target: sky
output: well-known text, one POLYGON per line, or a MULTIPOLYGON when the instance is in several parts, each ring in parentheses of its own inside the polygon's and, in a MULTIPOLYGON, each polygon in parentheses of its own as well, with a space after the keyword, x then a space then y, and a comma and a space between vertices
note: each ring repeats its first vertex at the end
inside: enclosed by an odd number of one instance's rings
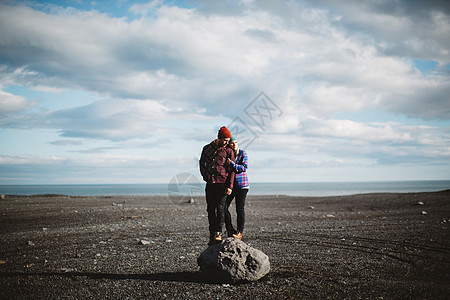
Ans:
POLYGON ((179 174, 188 173, 200 178, 198 161, 202 148, 216 137, 220 126, 227 126, 249 156, 249 182, 323 182, 346 181, 450 180, 450 4, 444 1, 384 0, 362 1, 313 0, 308 1, 248 0, 211 1, 204 0, 164 1, 130 1, 126 0, 88 1, 83 0, 29 1, 0 0, 0 184, 98 184, 167 183, 179 174))

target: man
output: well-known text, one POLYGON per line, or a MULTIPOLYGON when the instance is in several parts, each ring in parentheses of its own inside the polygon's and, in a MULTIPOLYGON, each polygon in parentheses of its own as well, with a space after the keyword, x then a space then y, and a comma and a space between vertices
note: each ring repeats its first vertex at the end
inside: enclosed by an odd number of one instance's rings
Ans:
POLYGON ((231 194, 235 177, 235 173, 228 170, 227 163, 227 158, 234 162, 235 158, 234 151, 227 146, 231 138, 231 133, 224 125, 218 132, 218 138, 209 144, 204 146, 202 152, 200 159, 200 172, 207 184, 205 189, 206 195, 207 208, 209 225, 210 239, 208 245, 211 245, 222 240, 221 234, 224 223, 224 212, 227 195, 231 194))

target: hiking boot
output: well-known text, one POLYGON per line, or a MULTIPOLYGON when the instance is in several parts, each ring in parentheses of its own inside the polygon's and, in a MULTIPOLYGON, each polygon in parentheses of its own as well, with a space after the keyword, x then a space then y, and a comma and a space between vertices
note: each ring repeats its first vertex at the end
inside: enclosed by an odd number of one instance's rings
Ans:
POLYGON ((232 236, 238 232, 233 228, 234 229, 232 229, 228 231, 227 232, 227 236, 230 237, 234 237, 232 236))
POLYGON ((222 240, 221 234, 219 233, 215 233, 214 237, 213 237, 215 242, 218 243, 216 242, 221 242, 222 240))
POLYGON ((242 240, 242 233, 240 232, 238 232, 232 235, 232 236, 237 239, 242 240))

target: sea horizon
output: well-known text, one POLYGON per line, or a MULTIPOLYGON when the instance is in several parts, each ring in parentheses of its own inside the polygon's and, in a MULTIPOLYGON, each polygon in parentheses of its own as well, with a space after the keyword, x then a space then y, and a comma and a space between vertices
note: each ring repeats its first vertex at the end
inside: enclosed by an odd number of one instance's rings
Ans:
MULTIPOLYGON (((276 195, 299 196, 336 196, 371 193, 403 193, 426 192, 435 192, 450 189, 450 180, 407 180, 405 181, 351 181, 346 182, 342 181, 328 182, 257 182, 250 185, 249 195, 276 195)), ((29 195, 54 194, 72 196, 102 196, 125 195, 140 195, 144 196, 153 195, 179 195, 195 197, 199 197, 204 196, 204 183, 191 183, 185 184, 171 183, 167 184, 157 183, 149 183, 147 184, 16 184, 0 185, 0 194, 9 195, 29 195)))

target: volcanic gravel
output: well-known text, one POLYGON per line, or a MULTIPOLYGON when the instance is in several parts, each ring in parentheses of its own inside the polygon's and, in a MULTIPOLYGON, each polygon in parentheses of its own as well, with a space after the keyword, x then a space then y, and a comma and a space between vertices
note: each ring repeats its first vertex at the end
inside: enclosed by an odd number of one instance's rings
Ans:
MULTIPOLYGON (((243 242, 268 254, 271 265, 271 272, 260 281, 236 284, 211 283, 200 273, 196 258, 208 247, 208 226, 205 199, 200 198, 191 203, 162 196, 130 196, 70 197, 61 195, 7 196, 0 200, 0 299, 7 299, 362 299, 450 299, 450 191, 432 193, 386 194, 369 194, 329 197, 248 196, 246 206, 246 229, 243 242)), ((234 206, 230 210, 235 221, 234 206)))

